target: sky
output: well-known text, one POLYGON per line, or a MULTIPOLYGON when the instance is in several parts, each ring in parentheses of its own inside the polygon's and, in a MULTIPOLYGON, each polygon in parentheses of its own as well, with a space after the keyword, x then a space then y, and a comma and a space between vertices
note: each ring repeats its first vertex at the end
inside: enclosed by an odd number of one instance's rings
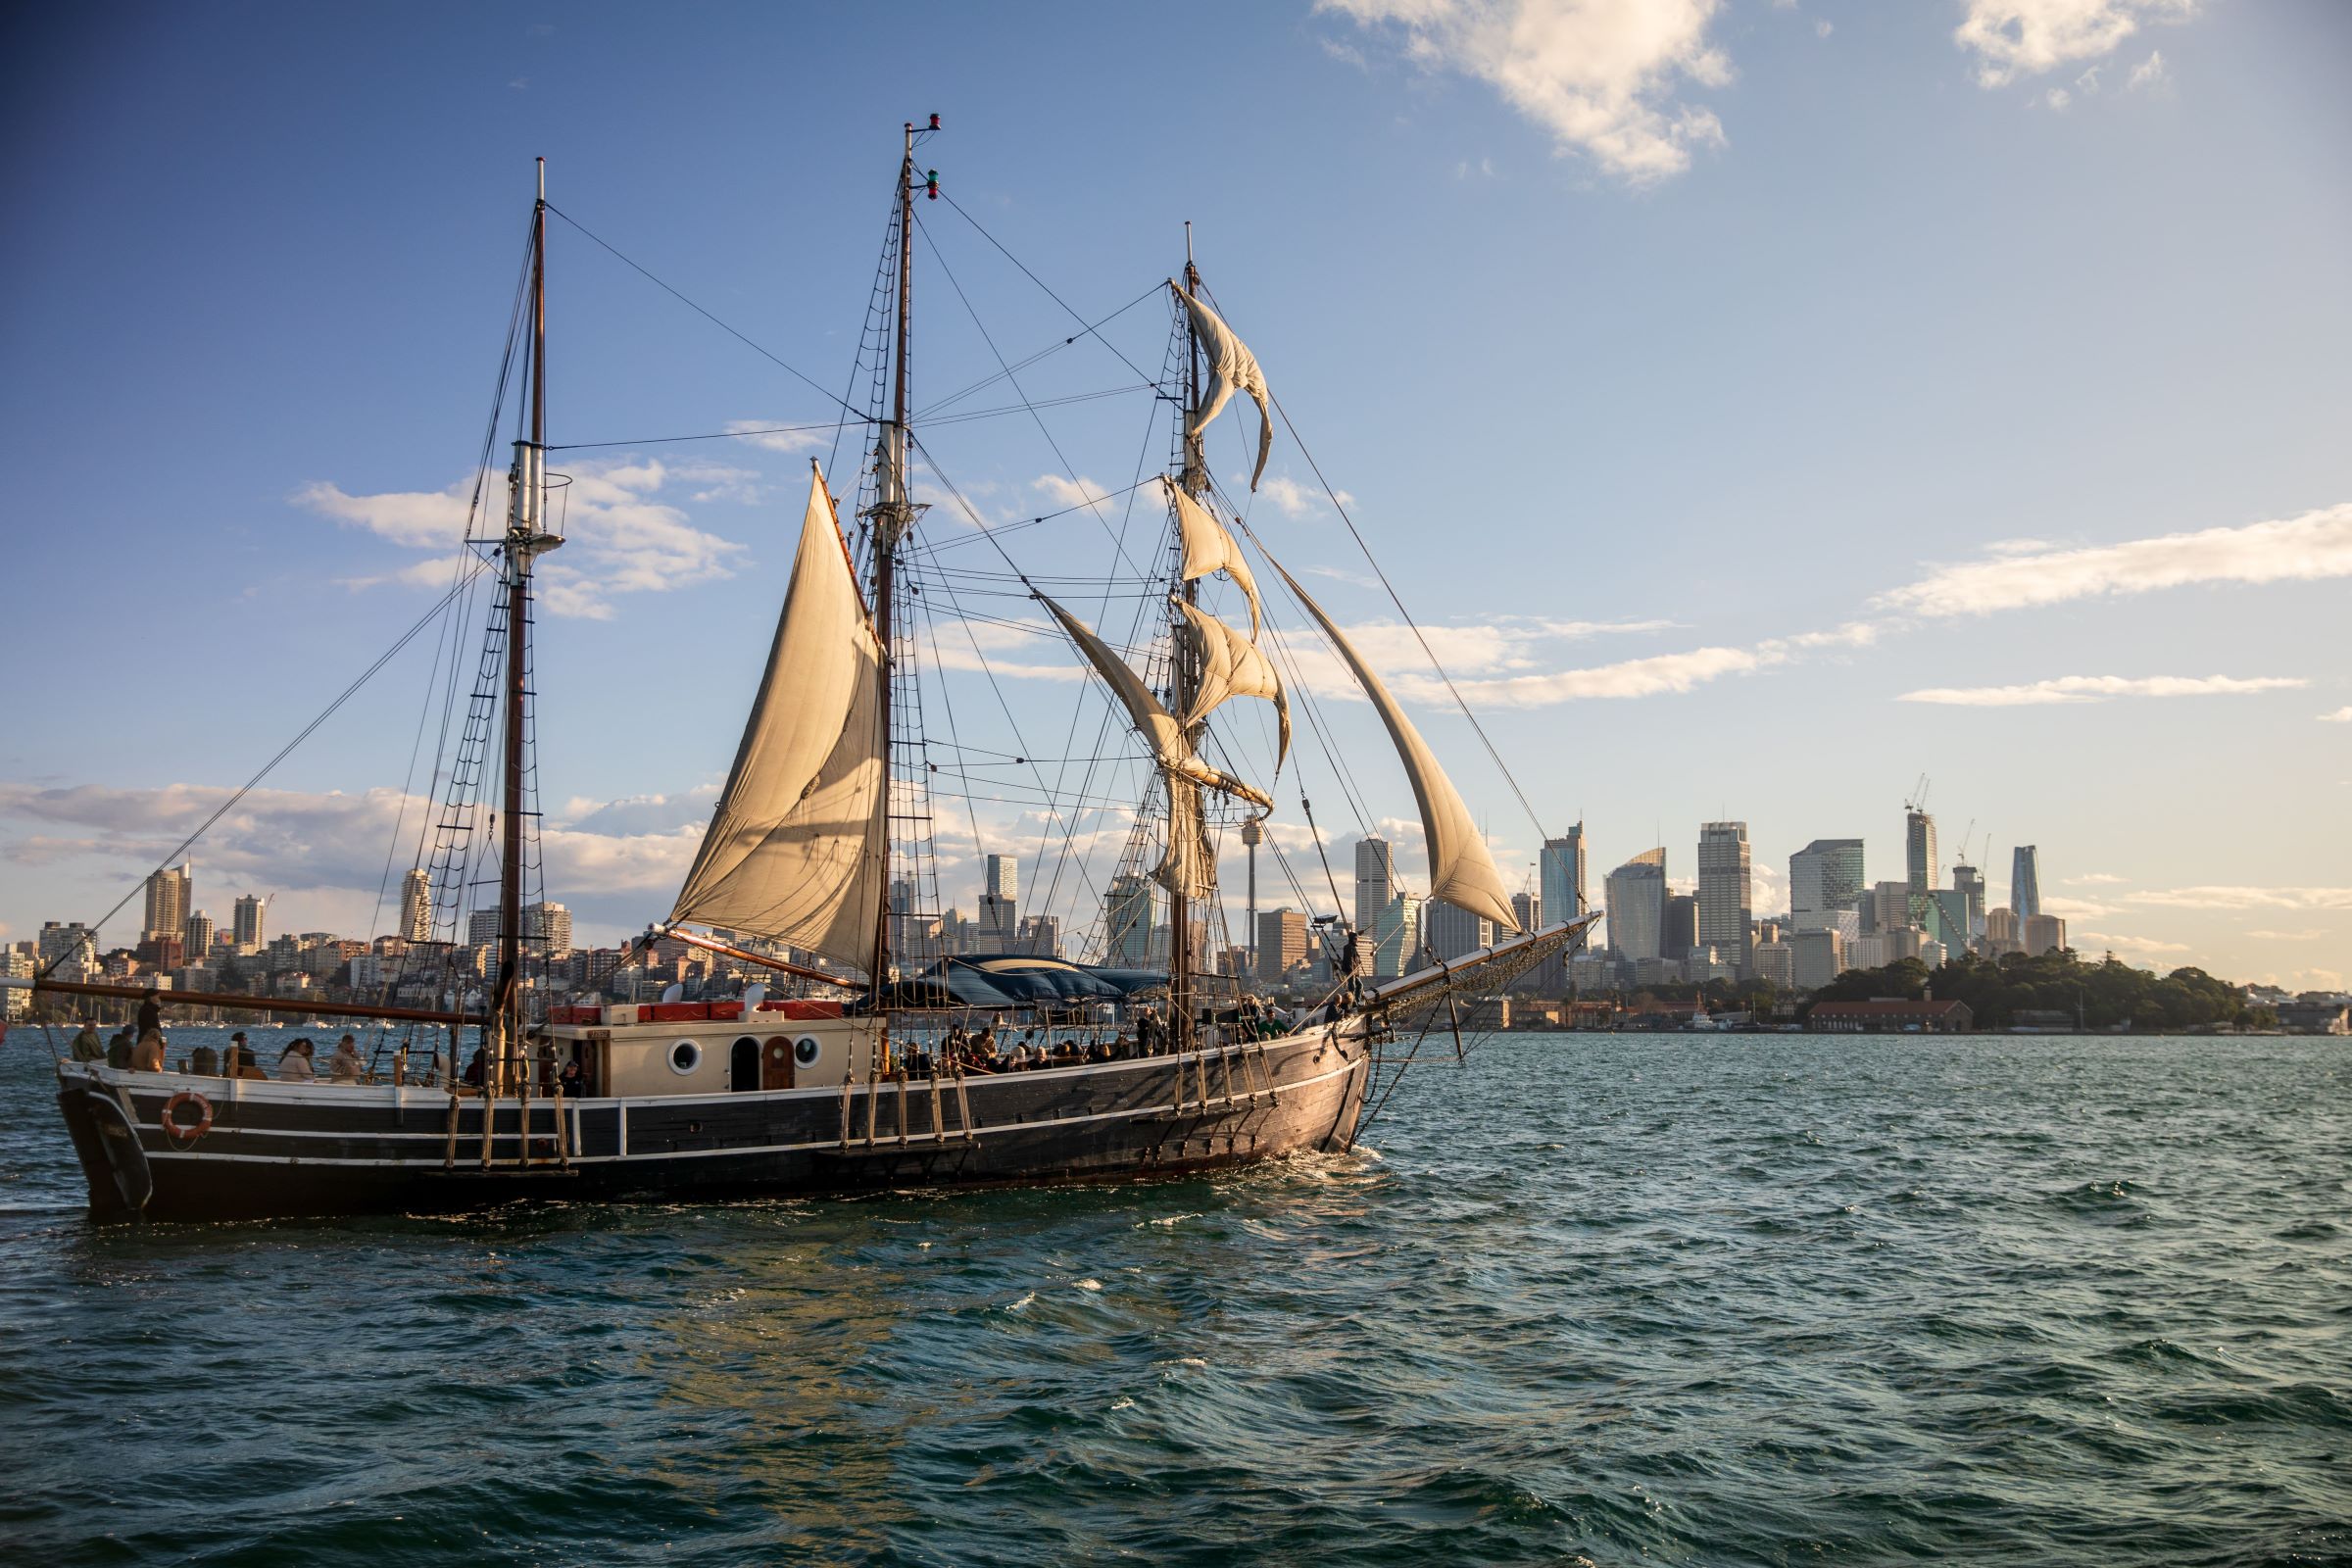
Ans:
MULTIPOLYGON (((1245 400, 1212 429, 1211 461, 1257 534, 1366 647, 1449 767, 1516 886, 1545 833, 1586 822, 1592 877, 1657 843, 1686 882, 1702 820, 1748 823, 1761 914, 1785 908, 1788 856, 1814 838, 1862 836, 1873 880, 1901 876, 1903 806, 1924 775, 1949 862, 1964 838, 2001 900, 2014 844, 2038 845, 2044 895, 2080 951, 2298 987, 2341 986, 2352 967, 2352 690, 2341 608, 2352 571, 2352 304, 2340 260, 2352 251, 2352 12, 2334 4, 2171 0, 1332 0, 1150 12, 1118 7, 144 6, 30 9, 11 19, 0 91, 0 422, 9 487, 0 514, 0 647, 16 701, 0 738, 0 938, 103 913, 435 604, 464 529, 541 155, 550 172, 550 436, 571 480, 536 632, 549 889, 598 940, 665 914, 734 753, 793 557, 811 455, 852 494, 858 457, 831 442, 878 259, 904 120, 943 117, 921 156, 951 197, 918 213, 915 402, 936 564, 1101 584, 1134 485, 1166 461, 1168 428, 1136 375, 1159 366, 1188 219, 1204 277, 1289 415, 1254 499, 1246 488, 1257 418, 1245 400), (1373 575, 1341 504, 1509 771, 1498 769, 1373 575), (1108 500, 1006 536, 997 530, 1094 494, 1108 500)), ((399 654, 192 849, 200 908, 266 892, 276 929, 388 930, 378 891, 415 853, 442 626, 399 654)), ((981 624, 941 609, 927 734, 1038 759, 1106 803, 1084 821, 1041 809, 1038 766, 964 766, 982 800, 937 802, 942 896, 969 911, 982 852, 1022 854, 1032 908, 1062 839, 1104 848, 1054 893, 1071 926, 1089 920, 1136 771, 1102 704, 1019 596, 972 577, 981 624)), ((1264 903, 1330 905, 1365 827, 1396 838, 1407 880, 1424 872, 1414 800, 1366 705, 1316 679, 1321 722, 1280 783, 1264 903), (1309 795, 1335 875, 1324 879, 1298 795, 1309 795)), ((1247 712, 1236 761, 1268 771, 1270 724, 1247 712)), ((135 940, 135 898, 104 934, 135 940)))

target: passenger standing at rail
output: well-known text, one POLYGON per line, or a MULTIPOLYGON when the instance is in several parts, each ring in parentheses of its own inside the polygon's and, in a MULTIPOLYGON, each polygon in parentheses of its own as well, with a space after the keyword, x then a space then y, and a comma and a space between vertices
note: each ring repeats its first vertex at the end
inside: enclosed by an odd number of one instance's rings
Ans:
POLYGON ((161 1006, 154 994, 150 993, 141 1003, 137 1010, 136 1021, 136 1037, 142 1039, 150 1032, 161 1032, 161 1006))

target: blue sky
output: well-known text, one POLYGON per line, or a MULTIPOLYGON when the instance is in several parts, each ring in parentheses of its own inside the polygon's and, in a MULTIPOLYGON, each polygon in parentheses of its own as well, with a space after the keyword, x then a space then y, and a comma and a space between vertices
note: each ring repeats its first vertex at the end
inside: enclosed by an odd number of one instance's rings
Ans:
MULTIPOLYGON (((1129 9, 152 8, 27 14, 6 50, 1 413, 10 473, 0 639, 20 699, 0 745, 0 924, 95 915, 422 612, 482 430, 538 154, 558 207, 798 368, 844 385, 885 217, 900 120, 939 112, 948 131, 924 152, 960 207, 1090 318, 1128 305, 1175 268, 1190 218, 1209 283, 1548 827, 1587 820, 1595 874, 1661 840, 1686 877, 1702 819, 1745 818, 1771 910, 1790 853, 1813 837, 1865 836, 1875 876, 1898 874, 1902 797, 1924 771, 1949 846, 1972 819, 1998 893, 2013 843, 2034 841, 2080 948, 2299 985, 2352 972, 2352 693, 2340 625, 2352 556, 2352 312, 2340 267, 2352 247, 2352 15, 2333 5, 1988 0, 1896 6, 1758 0, 1348 0, 1194 9, 1195 25, 1129 9)), ((553 440, 631 442, 568 457, 579 513, 542 624, 541 717, 557 896, 606 936, 663 912, 733 750, 789 564, 807 451, 646 437, 825 419, 826 402, 559 223, 551 242, 553 440)), ((197 851, 200 906, 274 891, 280 926, 368 928, 426 684, 430 638, 391 667, 197 851)), ((1393 672, 1511 868, 1533 859, 1536 831, 1410 651, 1296 445, 1279 436, 1252 523, 1393 672)), ((992 522, 1048 509, 1074 478, 1118 491, 1167 443, 1132 393, 1048 410, 1054 450, 1026 416, 939 426, 927 444, 992 522)), ((1057 342, 1070 320, 943 202, 918 248, 918 405, 996 368, 948 276, 1008 358, 1057 342)), ((1063 651, 1019 637, 991 657, 1040 674, 945 678, 966 723, 1047 734, 1085 700, 1063 651)), ((1006 800, 941 830, 945 892, 968 909, 976 851, 1032 848, 1044 827, 1006 800)), ((1411 819, 1411 799, 1360 703, 1328 705, 1370 821, 1411 819)), ((1072 347, 1023 376, 1038 400, 1131 384, 1111 355, 1072 347)), ((1101 532, 1030 530, 1028 569, 1099 571, 1101 532)), ((1167 339, 1165 305, 1146 299, 1106 333, 1149 368, 1167 339)), ((1326 763, 1301 773, 1336 847, 1356 832, 1326 763)), ((1236 411, 1212 454, 1234 489, 1252 414, 1236 411)), ((966 564, 989 564, 946 505, 925 525, 966 564)))

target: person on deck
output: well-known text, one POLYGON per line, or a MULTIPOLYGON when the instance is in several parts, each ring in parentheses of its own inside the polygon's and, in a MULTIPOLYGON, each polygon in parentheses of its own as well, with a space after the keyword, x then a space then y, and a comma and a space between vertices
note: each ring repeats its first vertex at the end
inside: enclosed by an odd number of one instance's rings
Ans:
POLYGON ((568 1100, 578 1100, 586 1095, 586 1081, 579 1060, 575 1057, 566 1061, 557 1082, 557 1091, 568 1100))
MULTIPOLYGON (((188 1059, 186 1070, 193 1075, 211 1077, 220 1073, 220 1055, 211 1046, 200 1044, 193 1049, 188 1059)), ((232 1037, 232 1044, 243 1040, 242 1033, 232 1037)))
POLYGON ((365 1063, 357 1048, 354 1035, 346 1034, 340 1040, 335 1051, 329 1058, 329 1074, 332 1081, 341 1084, 358 1084, 364 1074, 365 1063))
POLYGON ((485 1082, 486 1064, 485 1049, 477 1046, 465 1070, 464 1082, 466 1086, 479 1090, 485 1082))
POLYGON ((313 1058, 313 1043, 306 1037, 300 1037, 289 1044, 281 1054, 276 1070, 277 1080, 285 1082, 313 1082, 317 1076, 313 1058))
POLYGON ((85 1021, 80 1030, 74 1038, 71 1045, 71 1056, 74 1061, 82 1063, 105 1060, 107 1053, 104 1045, 100 1040, 92 1023, 85 1021))
POLYGON ((133 1051, 130 1063, 131 1070, 143 1072, 162 1072, 165 1067, 166 1042, 159 1029, 144 1032, 133 1051))
POLYGON ((136 1013, 136 1036, 143 1039, 150 1032, 161 1032, 161 1005, 152 993, 141 1002, 136 1013))
POLYGON ((129 1066, 133 1051, 133 1038, 130 1030, 126 1025, 110 1038, 105 1054, 109 1067, 126 1070, 129 1066))
POLYGON ((250 1045, 239 1044, 231 1047, 230 1076, 240 1079, 267 1081, 268 1075, 259 1065, 256 1054, 250 1045))

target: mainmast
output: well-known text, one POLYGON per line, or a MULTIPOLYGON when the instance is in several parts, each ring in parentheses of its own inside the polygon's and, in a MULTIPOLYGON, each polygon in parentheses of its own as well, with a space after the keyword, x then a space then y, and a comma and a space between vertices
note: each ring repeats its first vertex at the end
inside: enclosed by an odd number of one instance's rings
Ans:
MULTIPOLYGON (((1198 325, 1186 311, 1185 396, 1179 426, 1184 433, 1179 485, 1193 500, 1200 501, 1208 488, 1203 430, 1197 425, 1200 379, 1200 346, 1198 325)), ((1189 886, 1172 889, 1170 922, 1170 1017, 1179 1047, 1190 1042, 1194 1034, 1192 968, 1192 902, 1189 886)), ((1180 634, 1181 612, 1171 611, 1171 710, 1178 714, 1189 712, 1200 679, 1186 637, 1180 634)), ((1186 221, 1185 290, 1197 298, 1200 283, 1193 256, 1191 222, 1186 221)), ((1197 607, 1200 592, 1197 578, 1182 580, 1183 602, 1197 607)), ((1189 746, 1197 746, 1205 722, 1193 726, 1185 738, 1189 746)), ((1190 830, 1171 808, 1170 833, 1190 830)), ((1177 786, 1169 780, 1171 795, 1177 786)))
POLYGON ((545 160, 537 160, 538 188, 532 235, 532 345, 528 371, 531 391, 531 436, 515 442, 510 480, 510 515, 503 547, 507 560, 507 600, 499 964, 492 1022, 494 1049, 487 1054, 499 1082, 484 1081, 487 1094, 500 1092, 518 1053, 522 1031, 521 942, 525 751, 529 669, 529 580, 535 558, 563 542, 545 529, 546 343, 545 249, 546 235, 545 160))

